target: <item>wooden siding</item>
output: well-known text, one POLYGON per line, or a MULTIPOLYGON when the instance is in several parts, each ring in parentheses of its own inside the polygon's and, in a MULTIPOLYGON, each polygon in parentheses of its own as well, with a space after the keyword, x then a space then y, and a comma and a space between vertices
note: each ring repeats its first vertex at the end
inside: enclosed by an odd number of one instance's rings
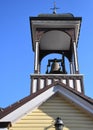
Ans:
POLYGON ((58 117, 61 117, 65 125, 64 130, 93 130, 93 118, 91 117, 83 111, 78 108, 75 106, 70 102, 63 97, 61 97, 57 94, 53 96, 45 102, 38 108, 37 108, 23 117, 18 121, 15 124, 14 123, 10 129, 11 130, 53 130, 55 129, 53 125, 54 124, 54 120, 58 117))

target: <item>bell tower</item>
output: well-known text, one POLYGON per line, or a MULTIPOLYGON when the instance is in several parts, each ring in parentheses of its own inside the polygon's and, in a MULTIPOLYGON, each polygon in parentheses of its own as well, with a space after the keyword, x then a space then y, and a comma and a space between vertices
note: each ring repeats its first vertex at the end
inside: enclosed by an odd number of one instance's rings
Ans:
POLYGON ((71 14, 58 14, 52 13, 54 14, 41 14, 36 17, 30 17, 31 34, 32 40, 32 45, 34 53, 34 73, 35 74, 31 75, 31 93, 35 93, 41 89, 42 89, 45 87, 55 83, 56 82, 62 83, 66 85, 66 86, 79 92, 80 93, 84 93, 83 84, 83 77, 80 73, 79 71, 78 56, 77 50, 78 48, 78 42, 81 24, 82 18, 80 17, 75 17, 71 14), (41 74, 41 62, 44 57, 53 53, 62 55, 62 58, 60 59, 55 57, 54 59, 48 59, 48 63, 46 66, 45 74, 41 74), (65 58, 68 59, 70 73, 66 72, 65 58))

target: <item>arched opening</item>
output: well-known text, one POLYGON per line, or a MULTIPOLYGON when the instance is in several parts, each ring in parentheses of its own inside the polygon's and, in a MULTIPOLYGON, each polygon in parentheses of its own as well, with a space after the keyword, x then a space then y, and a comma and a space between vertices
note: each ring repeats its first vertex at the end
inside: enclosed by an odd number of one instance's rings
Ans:
MULTIPOLYGON (((41 67, 40 68, 41 68, 41 74, 51 73, 51 70, 53 66, 53 63, 51 61, 55 60, 56 58, 58 62, 57 67, 62 67, 61 65, 62 65, 61 63, 60 60, 62 60, 63 56, 62 54, 52 53, 52 54, 49 54, 42 59, 42 61, 41 61, 41 67), (60 64, 58 65, 58 64, 60 64), (49 62, 50 61, 50 62, 49 62)), ((65 56, 64 59, 65 61, 64 61, 65 62, 64 65, 65 65, 65 70, 66 70, 66 72, 68 74, 70 73, 70 69, 69 69, 69 60, 65 56)), ((58 72, 57 74, 61 74, 58 72)), ((62 70, 62 68, 59 69, 62 70)))

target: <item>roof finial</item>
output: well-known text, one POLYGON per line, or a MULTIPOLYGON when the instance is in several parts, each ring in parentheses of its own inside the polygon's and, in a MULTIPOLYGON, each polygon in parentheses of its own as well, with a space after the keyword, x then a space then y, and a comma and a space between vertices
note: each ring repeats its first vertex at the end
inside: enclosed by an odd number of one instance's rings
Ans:
POLYGON ((56 14, 56 10, 58 9, 60 9, 56 7, 56 2, 54 0, 54 7, 53 8, 49 8, 53 10, 53 14, 56 14))

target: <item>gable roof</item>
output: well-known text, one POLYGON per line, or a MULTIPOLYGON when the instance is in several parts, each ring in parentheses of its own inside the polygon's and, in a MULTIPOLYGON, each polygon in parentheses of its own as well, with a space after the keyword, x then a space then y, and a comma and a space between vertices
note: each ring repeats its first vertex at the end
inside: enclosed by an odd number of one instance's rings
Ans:
POLYGON ((53 84, 49 85, 42 89, 38 91, 37 92, 30 95, 17 102, 10 106, 6 108, 1 110, 0 113, 0 119, 1 119, 0 121, 9 121, 14 122, 18 119, 20 118, 27 113, 37 107, 39 107, 39 106, 53 95, 58 92, 59 93, 63 96, 68 99, 76 105, 84 110, 88 113, 93 117, 93 99, 90 98, 81 93, 78 92, 69 87, 67 87, 64 83, 55 81, 53 84))

